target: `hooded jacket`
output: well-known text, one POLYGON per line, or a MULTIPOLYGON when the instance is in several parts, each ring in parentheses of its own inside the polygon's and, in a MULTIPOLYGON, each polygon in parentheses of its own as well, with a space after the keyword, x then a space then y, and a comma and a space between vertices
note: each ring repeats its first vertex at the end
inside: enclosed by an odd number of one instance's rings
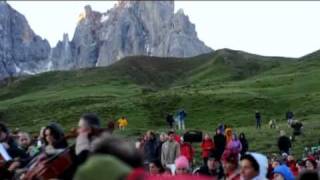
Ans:
POLYGON ((268 164, 268 159, 264 155, 257 153, 247 153, 249 154, 255 159, 259 166, 259 172, 258 176, 255 177, 251 180, 266 180, 267 178, 266 179, 268 164))

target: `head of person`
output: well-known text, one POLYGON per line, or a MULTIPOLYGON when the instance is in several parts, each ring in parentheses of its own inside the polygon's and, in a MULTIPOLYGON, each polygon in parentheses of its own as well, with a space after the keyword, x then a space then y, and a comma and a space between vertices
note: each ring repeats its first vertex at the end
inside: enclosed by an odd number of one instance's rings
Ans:
POLYGON ((240 168, 241 178, 244 180, 250 180, 254 178, 261 179, 265 179, 266 177, 268 164, 268 160, 267 159, 264 155, 256 153, 250 153, 243 155, 241 158, 240 164, 240 168))
POLYGON ((218 135, 223 133, 221 131, 218 127, 216 130, 216 134, 218 134, 218 135))
POLYGON ((233 133, 232 135, 232 139, 233 141, 237 141, 238 139, 238 137, 236 133, 233 133))
POLYGON ((211 152, 208 157, 207 166, 210 171, 217 170, 215 169, 219 168, 220 164, 220 160, 219 162, 218 157, 214 152, 211 152))
POLYGON ((188 174, 189 164, 188 159, 184 156, 179 156, 175 161, 176 170, 176 174, 179 175, 188 174))
POLYGON ((83 115, 80 118, 78 126, 78 132, 79 134, 84 133, 88 133, 88 134, 92 133, 93 129, 101 128, 100 127, 100 121, 99 117, 95 114, 91 113, 87 113, 83 115))
POLYGON ((175 140, 175 135, 174 131, 169 131, 168 134, 168 139, 171 143, 172 142, 175 140))
POLYGON ((204 138, 204 140, 209 140, 210 138, 209 134, 207 133, 205 133, 204 138))
POLYGON ((281 165, 281 160, 278 158, 274 158, 276 159, 272 159, 271 164, 272 168, 276 168, 277 166, 281 165))
POLYGON ((134 144, 126 140, 119 137, 113 136, 111 134, 105 133, 104 134, 95 140, 93 141, 92 145, 93 149, 92 150, 92 154, 112 155, 130 166, 133 168, 137 168, 142 167, 142 156, 138 150, 139 149, 136 149, 134 144))
POLYGON ((31 142, 31 138, 29 134, 25 132, 20 132, 18 135, 18 142, 19 146, 23 149, 26 149, 30 146, 31 142))
POLYGON ((50 145, 54 147, 55 148, 64 148, 67 146, 66 141, 64 137, 64 133, 63 130, 60 125, 55 123, 52 123, 50 124, 44 128, 43 134, 44 140, 45 145, 50 145))
POLYGON ((294 161, 295 159, 293 155, 288 155, 287 159, 290 163, 290 161, 294 161))
POLYGON ((240 133, 239 135, 239 139, 246 139, 245 134, 244 133, 240 133))
POLYGON ((164 169, 162 165, 160 160, 152 160, 149 164, 149 173, 152 175, 162 174, 164 171, 164 169))
POLYGON ((117 158, 113 156, 105 155, 92 155, 94 156, 90 156, 86 162, 78 168, 73 179, 76 180, 96 180, 107 179, 122 180, 127 179, 130 174, 133 170, 132 168, 117 158))
POLYGON ((41 127, 38 138, 40 139, 44 139, 44 131, 46 127, 44 126, 42 127, 41 127))
POLYGON ((239 167, 239 161, 238 154, 227 152, 229 151, 225 151, 225 152, 222 157, 223 168, 225 173, 228 174, 232 173, 238 169, 239 167))
POLYGON ((146 136, 146 140, 152 140, 156 139, 156 136, 154 132, 152 131, 147 131, 146 136))
POLYGON ((161 133, 159 138, 161 142, 165 142, 167 139, 167 134, 165 133, 161 133))
POLYGON ((305 169, 308 170, 312 170, 310 171, 315 170, 317 169, 317 164, 316 160, 312 158, 307 158, 309 159, 305 160, 305 169))
POLYGON ((0 142, 4 142, 7 138, 9 134, 9 130, 5 124, 0 122, 0 142))
POLYGON ((289 168, 285 165, 280 165, 276 167, 273 172, 274 174, 274 180, 294 180, 295 178, 293 174, 289 168))
POLYGON ((299 174, 299 177, 298 175, 297 180, 320 180, 320 179, 319 175, 317 171, 313 171, 307 170, 299 174))

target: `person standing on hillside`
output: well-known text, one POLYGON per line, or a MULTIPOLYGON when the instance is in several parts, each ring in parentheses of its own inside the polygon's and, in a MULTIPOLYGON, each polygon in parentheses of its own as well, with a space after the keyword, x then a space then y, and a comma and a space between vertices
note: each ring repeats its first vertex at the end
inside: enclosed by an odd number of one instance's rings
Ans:
POLYGON ((278 146, 280 153, 280 154, 285 153, 289 155, 289 153, 291 146, 291 140, 285 135, 285 131, 281 130, 280 133, 280 137, 278 139, 278 146))
POLYGON ((183 108, 179 113, 179 120, 180 126, 179 124, 179 129, 185 130, 185 121, 187 114, 183 108))
POLYGON ((166 120, 168 124, 170 129, 173 129, 174 119, 172 114, 168 113, 166 119, 166 120))
POLYGON ((292 111, 288 110, 286 113, 286 118, 288 122, 289 127, 291 124, 292 124, 294 115, 292 111))
POLYGON ((259 111, 256 111, 255 115, 256 123, 256 128, 258 129, 259 128, 260 130, 261 126, 261 115, 259 111))
POLYGON ((303 125, 300 121, 296 120, 294 120, 291 124, 292 129, 293 127, 292 141, 295 141, 295 137, 301 135, 302 133, 303 125))
POLYGON ((122 116, 118 121, 118 125, 120 130, 125 130, 125 129, 128 125, 128 121, 126 117, 122 116))

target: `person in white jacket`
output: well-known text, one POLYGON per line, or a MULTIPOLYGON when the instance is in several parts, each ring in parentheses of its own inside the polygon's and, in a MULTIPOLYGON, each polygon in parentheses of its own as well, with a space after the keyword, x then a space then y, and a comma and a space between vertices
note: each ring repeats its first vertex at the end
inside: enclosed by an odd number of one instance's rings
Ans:
POLYGON ((248 153, 241 157, 240 165, 241 173, 241 179, 244 180, 266 180, 267 178, 266 179, 268 165, 268 161, 266 157, 266 156, 263 155, 258 153, 248 153))

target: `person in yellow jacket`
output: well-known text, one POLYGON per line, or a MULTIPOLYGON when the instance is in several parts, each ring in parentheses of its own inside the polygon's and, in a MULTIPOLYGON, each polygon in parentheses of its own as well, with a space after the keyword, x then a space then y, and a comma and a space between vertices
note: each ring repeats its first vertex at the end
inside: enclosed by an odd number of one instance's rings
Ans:
POLYGON ((128 125, 128 121, 126 117, 122 116, 124 117, 122 117, 119 119, 118 120, 118 125, 120 130, 124 130, 128 125))

